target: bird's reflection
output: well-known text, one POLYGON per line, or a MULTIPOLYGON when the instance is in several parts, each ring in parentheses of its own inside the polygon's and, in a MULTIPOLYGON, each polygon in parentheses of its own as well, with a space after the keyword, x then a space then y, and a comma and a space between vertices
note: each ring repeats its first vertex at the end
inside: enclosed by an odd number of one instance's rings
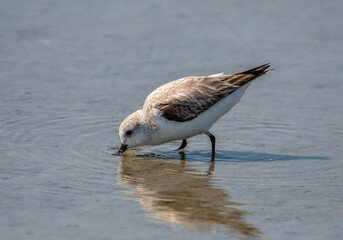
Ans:
POLYGON ((134 156, 122 156, 121 164, 119 168, 120 178, 119 183, 124 186, 134 188, 138 193, 140 203, 155 220, 170 224, 180 224, 195 230, 230 231, 233 235, 237 233, 242 236, 254 236, 258 234, 259 230, 251 224, 247 223, 244 218, 247 213, 236 208, 237 205, 241 205, 230 200, 230 195, 224 190, 214 186, 214 180, 212 174, 215 162, 209 162, 208 170, 204 171, 198 170, 193 163, 182 161, 160 159, 134 156))

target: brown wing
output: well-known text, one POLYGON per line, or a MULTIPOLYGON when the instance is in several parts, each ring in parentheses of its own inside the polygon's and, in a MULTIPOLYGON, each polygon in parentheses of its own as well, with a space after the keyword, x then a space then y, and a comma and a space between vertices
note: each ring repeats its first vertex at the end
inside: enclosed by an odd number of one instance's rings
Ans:
POLYGON ((220 89, 222 91, 216 91, 213 89, 207 88, 205 92, 201 90, 199 91, 193 90, 193 92, 190 92, 189 95, 193 95, 182 99, 181 95, 179 99, 174 99, 165 103, 160 103, 155 106, 158 110, 162 112, 162 116, 169 120, 177 121, 180 122, 189 121, 195 118, 203 112, 207 110, 221 99, 228 95, 229 92, 233 92, 237 87, 233 85, 232 86, 228 86, 224 88, 220 89))
POLYGON ((216 75, 205 77, 188 77, 168 83, 160 87, 147 97, 143 109, 145 108, 146 110, 152 106, 156 108, 160 111, 162 116, 169 120, 181 122, 192 120, 211 107, 219 101, 252 80, 271 71, 266 69, 270 68, 270 64, 265 64, 265 65, 232 75, 216 75))

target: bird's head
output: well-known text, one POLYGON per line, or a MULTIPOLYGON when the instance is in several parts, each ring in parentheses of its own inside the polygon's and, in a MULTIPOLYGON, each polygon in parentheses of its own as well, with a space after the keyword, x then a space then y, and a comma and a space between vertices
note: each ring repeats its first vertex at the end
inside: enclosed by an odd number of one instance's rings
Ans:
POLYGON ((128 116, 121 124, 119 128, 119 135, 122 143, 120 148, 119 153, 123 153, 129 148, 145 145, 149 145, 151 138, 152 133, 151 129, 145 120, 144 113, 143 115, 142 110, 137 110, 137 111, 128 116))

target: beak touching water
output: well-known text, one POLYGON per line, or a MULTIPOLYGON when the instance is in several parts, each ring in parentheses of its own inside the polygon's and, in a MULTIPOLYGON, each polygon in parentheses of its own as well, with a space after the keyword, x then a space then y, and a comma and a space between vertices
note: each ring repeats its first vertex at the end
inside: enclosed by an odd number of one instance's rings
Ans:
POLYGON ((124 144, 121 144, 121 146, 118 152, 119 154, 120 152, 120 154, 125 152, 127 150, 128 146, 124 144))

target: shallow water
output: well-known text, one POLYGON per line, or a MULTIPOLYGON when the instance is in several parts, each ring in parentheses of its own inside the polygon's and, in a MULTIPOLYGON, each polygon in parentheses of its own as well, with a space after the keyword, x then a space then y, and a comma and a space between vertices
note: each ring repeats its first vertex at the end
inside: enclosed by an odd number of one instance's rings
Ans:
POLYGON ((0 9, 0 99, 0 164, 0 227, 1 239, 212 239, 342 239, 343 207, 343 158, 342 94, 343 38, 343 4, 339 1, 192 1, 146 2, 132 1, 55 1, 43 2, 38 1, 2 1, 0 9), (116 155, 120 142, 116 132, 120 122, 129 114, 140 107, 148 93, 161 84, 183 76, 212 74, 220 72, 235 73, 270 61, 276 70, 253 83, 234 109, 217 122, 211 131, 217 138, 216 162, 210 162, 210 141, 206 135, 191 138, 185 152, 175 152, 181 142, 175 142, 153 147, 139 148, 124 156, 116 155))

